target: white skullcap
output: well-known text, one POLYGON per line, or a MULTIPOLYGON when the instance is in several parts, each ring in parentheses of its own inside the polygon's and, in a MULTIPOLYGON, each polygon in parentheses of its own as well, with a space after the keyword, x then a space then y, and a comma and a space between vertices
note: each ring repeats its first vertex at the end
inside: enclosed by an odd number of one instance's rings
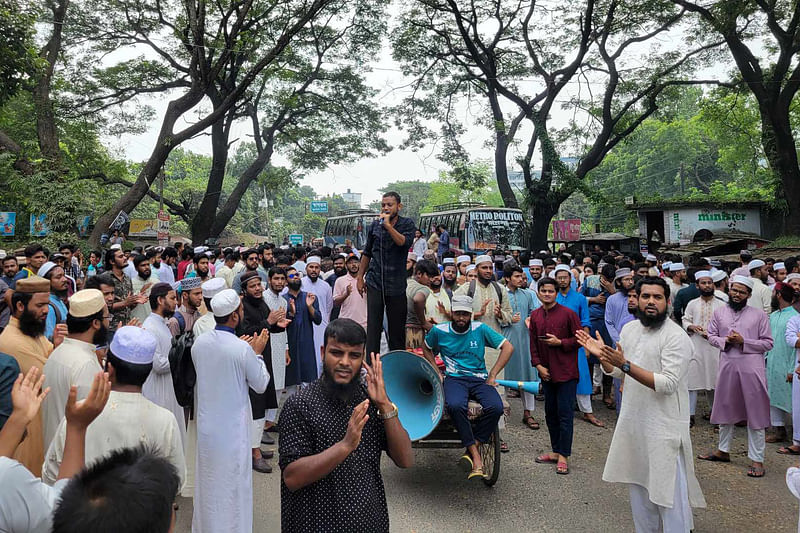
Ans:
POLYGON ((53 268, 57 266, 54 262, 48 261, 47 261, 40 267, 37 273, 37 275, 41 277, 45 277, 53 268))
POLYGON ((681 262, 677 262, 679 263, 671 263, 669 266, 669 271, 674 272, 682 270, 685 270, 685 265, 681 262))
POLYGON ((1 249, 0 250, 0 259, 4 259, 8 255, 6 251, 1 249))
POLYGON ((709 278, 713 280, 713 276, 711 272, 706 270, 702 270, 695 273, 695 279, 696 281, 702 278, 709 278))
POLYGON ((110 246, 110 250, 121 250, 122 248, 120 244, 113 244, 110 246))
POLYGON ((774 271, 785 269, 786 269, 785 264, 782 262, 777 262, 779 263, 774 263, 773 268, 774 271))
POLYGON ((476 266, 476 265, 471 264, 467 266, 465 271, 468 273, 473 270, 475 270, 476 266))
POLYGON ((154 335, 150 332, 142 328, 134 326, 123 326, 116 330, 109 347, 112 354, 121 360, 134 364, 152 364, 154 355, 157 345, 157 341, 154 335))
POLYGON ((208 250, 208 248, 204 246, 198 246, 193 249, 193 252, 196 254, 202 254, 208 250))
POLYGON ((541 259, 531 259, 529 262, 529 267, 536 266, 543 267, 543 263, 541 259))
POLYGON ((217 278, 215 277, 201 284, 203 298, 207 298, 210 299, 223 290, 227 287, 225 280, 222 278, 217 278))
POLYGON ((738 283, 742 284, 746 286, 752 290, 754 286, 754 282, 752 278, 747 277, 738 275, 731 278, 731 283, 738 283))
POLYGON ((646 258, 646 261, 657 262, 657 258, 655 255, 651 254, 647 254, 646 258))
POLYGON ((219 317, 224 317, 229 315, 238 309, 241 303, 239 296, 233 289, 226 289, 221 291, 212 298, 211 305, 214 316, 219 317))
POLYGON ((442 263, 442 265, 455 264, 455 259, 451 257, 447 257, 449 258, 443 258, 442 263))
POLYGON ((567 272, 571 274, 571 270, 568 265, 562 264, 558 264, 555 268, 553 272, 554 276, 556 272, 563 271, 567 272))
POLYGON ((800 274, 796 273, 790 273, 785 279, 786 282, 796 279, 800 279, 800 274))
POLYGON ((493 262, 491 256, 487 255, 480 255, 475 258, 475 264, 476 266, 484 262, 488 262, 492 263, 493 262))
POLYGON ((765 266, 766 263, 762 260, 758 259, 754 259, 748 263, 748 270, 751 270, 765 266))
POLYGON ((662 263, 662 269, 667 270, 668 270, 672 263, 671 261, 666 261, 662 263))
POLYGON ((711 275, 712 280, 716 283, 726 278, 728 274, 721 270, 718 270, 714 272, 711 275))
POLYGON ((311 256, 307 258, 306 262, 307 266, 309 264, 320 264, 322 259, 318 256, 311 256))
POLYGON ((456 260, 456 264, 460 264, 463 262, 471 262, 471 259, 469 255, 459 255, 456 260))

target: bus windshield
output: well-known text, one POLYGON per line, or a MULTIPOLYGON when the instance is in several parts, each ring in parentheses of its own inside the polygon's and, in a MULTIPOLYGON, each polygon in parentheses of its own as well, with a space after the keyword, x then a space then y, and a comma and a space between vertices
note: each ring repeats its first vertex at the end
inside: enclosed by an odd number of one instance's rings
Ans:
POLYGON ((522 212, 507 210, 470 210, 467 228, 467 242, 468 248, 474 250, 512 249, 525 250, 525 229, 522 212))

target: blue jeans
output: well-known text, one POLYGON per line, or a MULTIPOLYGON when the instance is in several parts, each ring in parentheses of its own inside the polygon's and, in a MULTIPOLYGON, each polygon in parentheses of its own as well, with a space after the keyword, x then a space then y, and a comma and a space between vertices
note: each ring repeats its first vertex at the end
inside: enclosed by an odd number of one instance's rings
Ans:
POLYGON ((500 418, 503 414, 503 405, 499 394, 495 388, 487 384, 484 379, 473 377, 457 377, 447 376, 444 380, 443 385, 446 408, 465 448, 478 442, 486 443, 497 426, 500 418), (482 407, 482 416, 470 424, 467 414, 469 398, 474 398, 482 407))
POLYGON ((577 378, 561 383, 555 383, 548 381, 542 381, 545 398, 545 418, 550 437, 552 452, 570 457, 573 437, 573 410, 576 396, 577 378))

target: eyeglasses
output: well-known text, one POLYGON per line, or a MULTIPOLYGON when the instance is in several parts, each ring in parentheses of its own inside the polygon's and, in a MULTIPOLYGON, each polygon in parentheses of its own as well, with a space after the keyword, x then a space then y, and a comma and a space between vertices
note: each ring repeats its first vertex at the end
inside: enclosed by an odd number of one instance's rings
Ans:
POLYGON ((303 274, 298 272, 293 274, 288 274, 287 278, 290 279, 297 279, 302 278, 303 274))

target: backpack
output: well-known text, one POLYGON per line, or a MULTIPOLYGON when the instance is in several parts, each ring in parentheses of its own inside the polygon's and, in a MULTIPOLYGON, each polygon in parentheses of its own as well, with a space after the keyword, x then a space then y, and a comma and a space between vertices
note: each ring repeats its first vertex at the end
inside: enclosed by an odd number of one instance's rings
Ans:
POLYGON ((48 305, 53 309, 55 316, 56 320, 56 324, 60 324, 65 322, 65 317, 62 317, 61 313, 57 306, 55 306, 52 302, 48 302, 48 305))
POLYGON ((189 407, 193 414, 193 392, 196 382, 196 374, 191 355, 191 350, 194 340, 194 334, 192 330, 186 331, 186 322, 181 312, 176 312, 174 316, 178 322, 181 333, 173 339, 169 355, 169 361, 176 400, 181 407, 189 407))
MULTIPOLYGON (((497 294, 498 299, 498 303, 502 303, 502 289, 496 281, 492 280, 491 283, 495 290, 497 294)), ((469 287, 468 291, 468 295, 470 298, 474 298, 476 287, 476 280, 472 280, 469 287)))

